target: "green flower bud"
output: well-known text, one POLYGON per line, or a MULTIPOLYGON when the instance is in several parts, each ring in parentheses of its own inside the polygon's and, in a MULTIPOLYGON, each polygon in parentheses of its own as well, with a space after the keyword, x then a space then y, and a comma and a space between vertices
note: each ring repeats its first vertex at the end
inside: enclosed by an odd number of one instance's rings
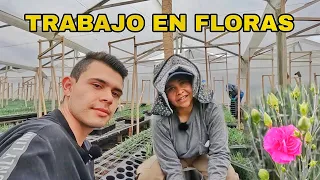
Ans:
POLYGON ((242 111, 244 112, 243 116, 243 120, 246 121, 249 119, 249 116, 247 112, 246 111, 242 111))
POLYGON ((286 172, 286 168, 282 166, 281 169, 282 172, 286 172))
POLYGON ((309 144, 312 142, 312 136, 310 132, 308 131, 305 136, 305 141, 308 145, 309 144))
POLYGON ((272 121, 269 115, 265 112, 264 113, 264 122, 265 126, 268 126, 266 127, 271 128, 272 126, 272 121))
POLYGON ((308 108, 308 104, 304 102, 301 104, 299 104, 300 112, 302 116, 307 116, 309 109, 308 108))
POLYGON ((300 130, 304 131, 308 131, 308 129, 309 129, 311 125, 310 121, 306 116, 302 116, 299 120, 298 122, 298 126, 297 126, 300 130))
POLYGON ((297 130, 294 131, 294 136, 298 138, 302 137, 301 136, 301 133, 297 130))
POLYGON ((260 179, 261 180, 269 180, 269 172, 268 171, 264 169, 260 169, 258 173, 258 175, 260 179))
POLYGON ((252 109, 251 114, 252 121, 256 124, 258 124, 260 121, 260 112, 258 110, 254 109, 252 109))
POLYGON ((315 119, 315 117, 313 116, 309 118, 311 124, 313 124, 315 119))
POLYGON ((297 87, 297 83, 292 93, 291 92, 291 96, 292 98, 297 100, 300 96, 300 90, 298 86, 297 87))
POLYGON ((273 108, 275 108, 279 106, 279 101, 276 96, 272 93, 268 94, 267 100, 267 104, 273 108))
POLYGON ((312 150, 316 150, 317 148, 315 144, 312 144, 311 147, 312 150))
POLYGON ((311 167, 315 167, 317 165, 317 161, 311 160, 309 164, 310 166, 311 167))
POLYGON ((314 95, 319 94, 319 89, 314 85, 316 84, 312 83, 310 89, 310 90, 313 94, 314 95))

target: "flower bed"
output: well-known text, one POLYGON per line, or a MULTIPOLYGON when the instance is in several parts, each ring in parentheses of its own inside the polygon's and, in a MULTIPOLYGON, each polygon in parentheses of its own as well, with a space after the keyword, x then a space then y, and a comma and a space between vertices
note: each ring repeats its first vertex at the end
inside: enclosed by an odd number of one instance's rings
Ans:
MULTIPOLYGON (((17 115, 22 114, 31 113, 35 113, 37 112, 34 107, 34 101, 27 101, 27 108, 25 105, 25 101, 23 100, 13 100, 15 101, 10 100, 8 101, 8 105, 7 107, 4 100, 4 108, 0 108, 0 117, 3 116, 17 115)), ((47 111, 51 111, 51 100, 46 100, 45 102, 47 111)), ((56 101, 56 106, 58 105, 56 101)))

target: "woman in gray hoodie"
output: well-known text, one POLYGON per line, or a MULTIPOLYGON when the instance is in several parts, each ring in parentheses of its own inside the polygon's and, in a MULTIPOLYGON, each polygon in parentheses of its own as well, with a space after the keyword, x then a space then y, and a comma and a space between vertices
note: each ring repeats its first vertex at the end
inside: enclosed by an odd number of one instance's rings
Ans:
POLYGON ((198 170, 206 180, 239 180, 238 174, 235 172, 230 163, 230 152, 228 146, 228 133, 224 119, 224 114, 221 107, 214 101, 213 92, 205 89, 201 82, 200 72, 196 65, 189 60, 179 55, 173 55, 168 60, 164 61, 155 67, 153 84, 157 91, 157 95, 152 110, 152 114, 151 124, 152 128, 153 144, 155 155, 144 162, 137 170, 138 180, 185 180, 185 170, 191 167, 198 170))

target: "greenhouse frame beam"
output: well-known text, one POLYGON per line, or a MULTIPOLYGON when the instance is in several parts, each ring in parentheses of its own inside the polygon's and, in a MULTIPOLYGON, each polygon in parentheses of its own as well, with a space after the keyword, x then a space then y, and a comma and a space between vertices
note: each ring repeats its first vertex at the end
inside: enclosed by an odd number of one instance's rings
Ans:
MULTIPOLYGON (((247 54, 249 53, 249 48, 255 47, 259 45, 262 41, 266 33, 262 32, 263 33, 257 32, 259 33, 254 33, 248 46, 247 47, 245 52, 243 56, 248 60, 251 55, 247 54), (257 40, 255 43, 253 37, 256 36, 257 36, 257 40), (258 36, 261 37, 261 41, 260 38, 258 41, 258 36), (251 45, 253 44, 258 44, 256 45, 251 45)), ((314 0, 304 5, 289 12, 287 13, 289 14, 293 14, 302 10, 316 3, 320 2, 320 0, 314 0)), ((294 35, 298 35, 313 28, 318 26, 313 25, 298 32, 288 36, 288 38, 294 37, 294 35)), ((271 10, 270 14, 271 12, 272 14, 272 8, 270 8, 268 12, 266 12, 268 8, 269 4, 268 4, 265 10, 264 14, 269 13, 270 10, 271 10)), ((267 46, 266 45, 266 49, 275 44, 274 42, 274 44, 267 46)), ((259 49, 262 50, 258 52, 260 52, 264 49, 259 49)), ((257 52, 253 52, 251 53, 255 53, 257 52)), ((296 22, 296 17, 295 20, 296 22)), ((275 1, 277 0, 273 0, 275 1)))
POLYGON ((92 11, 104 9, 109 8, 120 6, 131 4, 142 2, 147 1, 149 0, 131 0, 129 1, 128 1, 116 3, 111 4, 107 5, 101 5, 100 7, 96 7, 90 10, 92 10, 92 11))
MULTIPOLYGON (((20 29, 24 30, 28 32, 33 33, 44 38, 49 39, 57 38, 61 38, 63 36, 56 36, 55 38, 55 34, 52 32, 43 32, 41 31, 41 27, 38 26, 36 32, 30 32, 29 29, 29 23, 26 21, 8 13, 1 10, 0 11, 0 21, 1 21, 8 24, 20 29)), ((69 48, 77 50, 83 53, 87 53, 92 51, 87 48, 80 45, 72 41, 65 38, 65 46, 69 47, 69 48)))
POLYGON ((320 18, 318 17, 294 17, 294 21, 320 21, 320 18))
MULTIPOLYGON (((252 54, 249 54, 249 49, 253 47, 259 46, 266 34, 266 32, 255 32, 252 37, 243 55, 243 56, 245 60, 240 62, 242 63, 241 67, 241 72, 242 76, 245 76, 247 72, 247 65, 246 65, 249 60, 249 58, 253 53, 257 53, 255 52, 251 52, 252 54)), ((281 4, 281 1, 282 0, 270 0, 268 4, 267 4, 264 12, 263 15, 269 13, 275 13, 273 9, 270 4, 280 4, 283 10, 285 8, 283 4, 281 4)), ((320 0, 314 0, 310 2, 305 4, 304 5, 289 12, 287 13, 289 14, 293 14, 302 10, 310 6, 319 2, 320 2, 320 0)), ((275 44, 277 43, 275 43, 265 47, 268 48, 269 48, 275 44)), ((286 54, 287 53, 283 52, 284 53, 286 54)))
POLYGON ((307 62, 309 65, 309 82, 311 86, 312 80, 311 76, 312 66, 312 51, 304 51, 302 52, 289 52, 289 78, 290 76, 289 81, 291 84, 292 65, 292 63, 295 62, 307 62), (306 61, 295 61, 293 60, 299 59, 303 57, 304 57, 307 56, 310 58, 306 61), (303 55, 292 59, 291 54, 294 54, 295 53, 301 54, 301 53, 305 55, 303 55))
MULTIPOLYGON (((193 40, 197 41, 201 43, 204 43, 204 41, 193 37, 183 33, 178 33, 178 34, 193 40)), ((238 56, 238 54, 229 50, 228 50, 224 48, 218 47, 214 47, 216 48, 229 53, 235 56, 238 56)), ((208 43, 208 45, 211 45, 211 43, 208 43)))
POLYGON ((0 28, 10 27, 12 25, 7 24, 5 25, 1 25, 0 28))
MULTIPOLYGON (((36 72, 38 71, 36 67, 32 67, 19 64, 12 63, 4 61, 1 61, 0 59, 0 64, 7 65, 5 66, 10 66, 26 70, 28 70, 36 72)), ((42 73, 43 77, 47 78, 47 76, 43 71, 42 73)))
MULTIPOLYGON (((320 26, 320 23, 316 23, 318 24, 315 24, 306 28, 303 29, 299 31, 288 36, 287 35, 287 39, 294 38, 295 38, 300 34, 307 31, 319 26, 320 26)), ((255 52, 254 53, 254 54, 262 52, 262 51, 271 47, 275 45, 277 43, 273 43, 271 44, 270 44, 266 46, 255 52)))
MULTIPOLYGON (((108 5, 103 5, 109 2, 111 0, 102 0, 90 8, 88 9, 84 12, 81 14, 89 14, 94 11, 108 8, 120 6, 130 4, 136 3, 144 1, 149 1, 147 0, 133 0, 124 2, 116 3, 108 5)), ((74 22, 76 23, 77 22, 77 18, 74 18, 74 22)), ((60 33, 58 32, 57 32, 53 35, 56 36, 60 33)))

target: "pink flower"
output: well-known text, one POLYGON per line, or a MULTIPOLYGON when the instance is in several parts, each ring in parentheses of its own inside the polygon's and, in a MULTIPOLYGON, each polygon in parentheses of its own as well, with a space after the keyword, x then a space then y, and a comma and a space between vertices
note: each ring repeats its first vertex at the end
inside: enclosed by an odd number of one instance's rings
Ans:
POLYGON ((273 127, 269 129, 264 137, 264 143, 263 145, 265 150, 269 153, 272 158, 274 162, 281 164, 285 164, 289 163, 295 159, 297 155, 301 155, 302 149, 302 142, 299 138, 294 136, 294 131, 299 129, 292 125, 287 125, 289 126, 273 127))

